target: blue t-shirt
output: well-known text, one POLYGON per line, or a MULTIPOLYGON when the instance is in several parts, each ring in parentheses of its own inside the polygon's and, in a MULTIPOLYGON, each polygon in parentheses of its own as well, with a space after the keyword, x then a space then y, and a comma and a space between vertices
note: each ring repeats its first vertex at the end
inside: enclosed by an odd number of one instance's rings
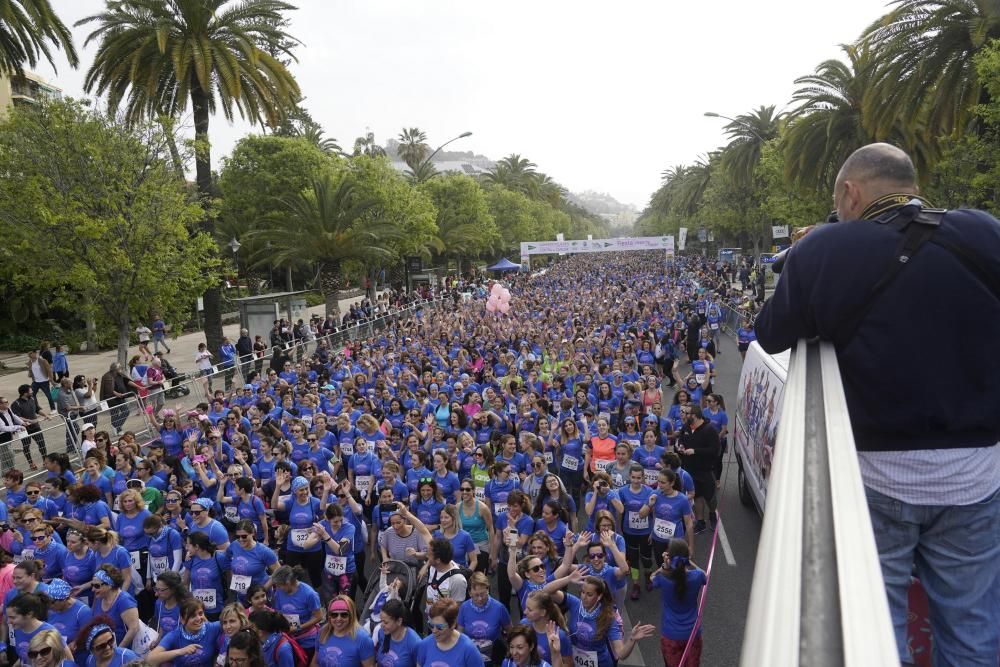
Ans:
POLYGON ((42 622, 37 629, 31 632, 26 632, 19 629, 14 629, 14 647, 22 665, 27 665, 32 664, 27 655, 29 643, 33 637, 43 630, 53 630, 57 628, 46 622, 42 622))
MULTIPOLYGON (((617 518, 617 510, 610 502, 615 499, 620 499, 618 490, 610 489, 606 495, 597 497, 593 511, 588 518, 588 530, 594 531, 594 517, 599 510, 606 510, 611 513, 613 517, 617 518)), ((594 491, 588 491, 585 496, 585 505, 589 502, 594 495, 594 491)))
POLYGON ((299 545, 304 543, 314 524, 323 518, 320 509, 321 501, 317 498, 310 496, 308 504, 300 504, 293 495, 284 503, 288 509, 288 523, 291 529, 288 533, 286 541, 286 546, 289 551, 300 552, 315 552, 321 549, 319 542, 306 550, 299 545))
POLYGON ((622 519, 622 532, 627 535, 647 536, 651 533, 653 521, 648 513, 644 518, 640 516, 641 509, 648 501, 653 492, 651 488, 643 484, 638 492, 633 492, 630 485, 618 490, 619 498, 624 506, 624 515, 622 519))
POLYGON ((671 538, 683 539, 686 534, 684 517, 692 514, 690 501, 685 495, 678 493, 671 498, 658 493, 651 520, 652 540, 667 544, 671 538))
POLYGON ((449 471, 445 476, 441 476, 436 473, 432 473, 432 478, 437 484, 447 503, 455 503, 455 495, 460 485, 460 481, 456 473, 449 471))
POLYGON ((445 504, 433 498, 430 501, 419 498, 413 505, 411 510, 416 517, 423 523, 430 526, 435 526, 440 524, 441 513, 445 506, 445 504))
POLYGON ((287 641, 284 641, 280 633, 274 633, 267 638, 262 644, 261 649, 261 654, 266 666, 267 667, 295 667, 294 655, 290 645, 287 641))
POLYGON ((124 613, 131 609, 137 609, 137 604, 135 598, 125 591, 120 591, 118 595, 110 608, 105 610, 102 603, 99 599, 95 599, 92 608, 94 615, 108 615, 113 621, 113 628, 117 642, 121 642, 127 631, 127 627, 124 620, 124 613))
POLYGON ((116 529, 121 539, 121 545, 129 551, 140 551, 148 548, 150 539, 145 533, 143 527, 144 520, 152 514, 148 510, 143 509, 132 518, 127 517, 124 511, 118 514, 116 529))
POLYGON ((422 638, 413 630, 407 627, 403 639, 397 642, 390 638, 388 649, 383 651, 384 636, 383 638, 381 627, 377 627, 374 638, 375 656, 377 667, 415 667, 416 650, 422 638))
POLYGON ((160 636, 163 636, 179 627, 180 623, 180 604, 175 604, 173 608, 168 608, 163 605, 162 601, 156 599, 155 606, 155 613, 154 618, 159 627, 160 636))
POLYGON ((364 628, 357 628, 354 639, 349 636, 337 637, 332 631, 326 641, 317 644, 315 658, 318 667, 359 667, 363 661, 370 659, 374 656, 374 644, 371 636, 364 628))
MULTIPOLYGON (((529 515, 522 513, 514 524, 520 536, 531 535, 534 531, 534 519, 529 515)), ((503 513, 498 516, 495 525, 495 530, 499 532, 504 531, 510 524, 510 517, 509 513, 503 513)), ((500 550, 498 557, 500 562, 506 563, 508 560, 509 549, 504 545, 500 550)))
MULTIPOLYGON (((268 578, 268 568, 277 563, 277 556, 271 549, 260 543, 256 543, 252 549, 247 550, 238 542, 234 542, 227 548, 226 555, 229 559, 233 576, 251 576, 251 584, 263 584, 268 578)), ((238 587, 233 589, 241 595, 246 592, 238 587)))
POLYGON ((151 567, 154 574, 157 575, 174 568, 174 552, 182 549, 182 539, 180 533, 172 527, 165 526, 157 536, 151 539, 148 547, 151 567))
MULTIPOLYGON (((572 660, 573 647, 568 634, 562 628, 558 628, 560 644, 560 654, 563 658, 563 664, 569 664, 572 660)), ((545 633, 536 633, 539 655, 542 660, 551 664, 552 660, 551 650, 548 638, 545 633)))
POLYGON ((457 621, 458 625, 480 650, 486 649, 487 654, 492 643, 501 637, 503 629, 511 624, 511 618, 507 607, 492 597, 488 597, 486 603, 482 609, 478 608, 470 598, 461 603, 457 621))
POLYGON ((205 607, 205 613, 220 613, 224 605, 225 597, 223 574, 230 566, 228 558, 225 554, 215 552, 208 558, 203 558, 196 556, 185 561, 183 567, 190 572, 190 586, 194 597, 201 600, 205 607))
POLYGON ((64 611, 57 611, 50 607, 48 612, 47 621, 58 630, 63 637, 74 638, 80 629, 90 621, 94 613, 91 608, 79 600, 74 600, 70 607, 64 611))
POLYGON ((229 536, 225 527, 215 519, 211 519, 204 527, 200 527, 193 523, 189 514, 185 521, 189 528, 189 533, 203 532, 207 534, 212 544, 218 546, 229 542, 229 536))
POLYGON ((454 646, 446 651, 439 650, 433 636, 428 636, 418 644, 416 662, 423 667, 467 667, 484 665, 483 658, 479 650, 470 638, 465 635, 459 635, 458 640, 454 646))
POLYGON ((204 636, 191 640, 185 639, 180 628, 175 629, 163 636, 158 646, 166 650, 174 650, 191 645, 196 645, 200 647, 193 653, 175 658, 171 661, 174 667, 210 667, 214 664, 217 652, 218 639, 222 632, 220 622, 205 622, 203 628, 204 636))
POLYGON ((464 566, 469 566, 469 554, 473 554, 477 553, 477 547, 470 534, 465 529, 459 529, 454 538, 446 538, 441 530, 435 530, 431 536, 435 538, 444 538, 449 540, 453 549, 453 560, 458 564, 464 566))
POLYGON ((569 611, 566 617, 573 647, 581 651, 592 651, 596 653, 598 667, 611 667, 613 663, 608 646, 610 641, 623 640, 623 633, 621 621, 617 614, 614 615, 605 636, 600 637, 596 636, 599 613, 599 609, 588 613, 584 611, 580 599, 570 594, 566 594, 566 603, 569 611))
MULTIPOLYGON (((130 649, 120 647, 116 647, 112 658, 107 667, 121 667, 131 662, 140 660, 139 656, 130 649)), ((92 654, 87 657, 86 667, 96 667, 96 659, 92 654)))
MULTIPOLYGON (((707 579, 705 572, 699 569, 687 570, 686 575, 687 584, 683 598, 678 599, 674 582, 660 569, 653 578, 653 586, 659 589, 661 600, 661 635, 672 640, 687 640, 697 619, 698 596, 707 579)), ((697 634, 701 636, 701 627, 697 634)))
MULTIPOLYGON (((305 623, 314 615, 315 611, 321 609, 320 598, 316 591, 306 583, 299 582, 294 593, 290 594, 276 588, 273 607, 288 618, 289 615, 298 616, 298 621, 300 625, 305 623)), ((305 635, 296 636, 297 642, 305 649, 314 648, 316 644, 318 626, 313 626, 310 632, 305 635)))

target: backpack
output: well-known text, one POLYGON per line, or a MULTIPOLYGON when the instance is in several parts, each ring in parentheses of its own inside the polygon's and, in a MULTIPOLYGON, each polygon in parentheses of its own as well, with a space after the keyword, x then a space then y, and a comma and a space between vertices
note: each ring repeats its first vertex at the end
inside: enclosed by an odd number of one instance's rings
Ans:
POLYGON ((292 636, 286 632, 282 632, 281 636, 274 646, 272 657, 272 662, 277 665, 278 663, 278 652, 283 644, 286 643, 291 647, 294 661, 294 667, 308 667, 309 663, 306 652, 292 636))
POLYGON ((468 568, 460 566, 449 570, 429 580, 427 584, 427 588, 432 588, 439 593, 439 588, 449 579, 454 575, 458 574, 464 577, 466 584, 466 596, 470 591, 469 585, 472 574, 472 570, 468 568))

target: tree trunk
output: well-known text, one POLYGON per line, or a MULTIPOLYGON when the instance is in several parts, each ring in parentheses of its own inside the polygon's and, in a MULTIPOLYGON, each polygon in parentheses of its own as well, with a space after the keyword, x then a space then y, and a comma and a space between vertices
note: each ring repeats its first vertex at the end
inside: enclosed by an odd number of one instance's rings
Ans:
MULTIPOLYGON (((201 221, 201 228, 214 239, 215 226, 213 218, 207 214, 209 204, 212 194, 211 159, 211 151, 208 134, 209 126, 209 105, 208 95, 195 80, 191 89, 192 110, 195 128, 195 151, 196 179, 200 203, 206 212, 201 221)), ((208 288, 203 295, 204 332, 208 349, 216 355, 222 344, 221 293, 220 285, 216 284, 208 288)))
POLYGON ((339 304, 340 292, 342 288, 342 282, 339 262, 329 262, 323 264, 320 269, 319 279, 321 290, 323 294, 325 302, 325 315, 332 315, 339 326, 342 317, 339 304))
POLYGON ((171 159, 172 167, 179 180, 184 181, 184 170, 179 150, 177 146, 176 137, 174 130, 176 119, 162 113, 157 119, 164 133, 171 159))
POLYGON ((119 321, 118 330, 117 361, 124 367, 127 367, 127 362, 130 344, 130 333, 131 329, 130 322, 130 318, 126 315, 123 321, 119 321))
POLYGON ((92 314, 88 314, 85 319, 86 340, 87 346, 87 352, 97 352, 99 348, 97 336, 96 320, 92 314))

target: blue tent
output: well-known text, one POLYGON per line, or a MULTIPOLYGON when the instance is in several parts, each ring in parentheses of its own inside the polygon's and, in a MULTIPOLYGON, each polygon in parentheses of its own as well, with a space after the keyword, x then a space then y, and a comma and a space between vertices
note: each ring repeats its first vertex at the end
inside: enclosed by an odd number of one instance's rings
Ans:
POLYGON ((506 258, 502 258, 499 262, 491 266, 489 266, 487 270, 494 271, 519 271, 522 265, 513 263, 506 258))

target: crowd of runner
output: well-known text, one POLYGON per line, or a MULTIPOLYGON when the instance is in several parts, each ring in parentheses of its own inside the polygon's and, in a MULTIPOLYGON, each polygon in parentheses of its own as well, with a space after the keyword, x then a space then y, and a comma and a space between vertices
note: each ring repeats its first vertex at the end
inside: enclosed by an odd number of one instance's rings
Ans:
POLYGON ((512 308, 507 317, 485 311, 486 282, 442 309, 418 309, 371 336, 334 349, 321 338, 304 355, 243 369, 245 383, 213 388, 211 400, 186 413, 159 406, 153 415, 159 437, 146 444, 84 424, 82 472, 62 454, 45 454, 47 476, 26 483, 21 470, 5 470, 6 503, 0 506, 0 582, 10 665, 116 667, 141 658, 151 665, 261 667, 389 667, 474 665, 612 667, 657 628, 642 623, 624 628, 620 612, 626 600, 653 594, 661 603, 660 644, 669 667, 688 649, 688 667, 698 665, 702 637, 689 642, 706 573, 695 565, 695 535, 714 525, 728 426, 724 397, 714 391, 724 305, 731 305, 730 274, 701 263, 666 263, 660 252, 573 256, 542 271, 505 280, 512 308))

